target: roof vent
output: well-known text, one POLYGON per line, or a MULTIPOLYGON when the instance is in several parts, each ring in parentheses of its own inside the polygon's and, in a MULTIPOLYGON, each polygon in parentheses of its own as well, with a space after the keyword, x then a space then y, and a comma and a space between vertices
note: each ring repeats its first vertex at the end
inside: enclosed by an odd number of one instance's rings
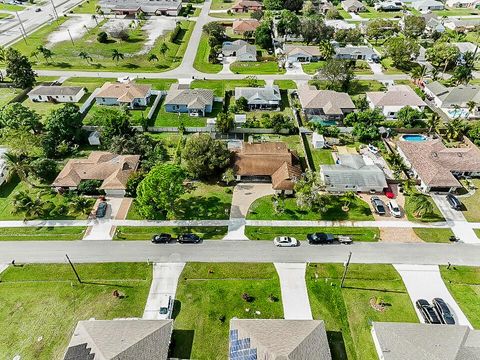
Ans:
POLYGON ((457 153, 458 157, 463 157, 463 154, 461 153, 457 153))
POLYGON ((435 152, 433 152, 432 155, 434 157, 438 157, 438 154, 435 152))

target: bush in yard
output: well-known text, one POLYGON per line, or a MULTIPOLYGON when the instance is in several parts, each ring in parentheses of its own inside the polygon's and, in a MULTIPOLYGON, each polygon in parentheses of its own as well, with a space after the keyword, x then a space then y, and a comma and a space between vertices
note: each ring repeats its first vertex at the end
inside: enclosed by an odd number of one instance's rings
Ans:
POLYGON ((242 295, 242 299, 247 302, 250 302, 254 299, 247 293, 243 293, 242 295))
POLYGON ((177 24, 170 34, 170 39, 169 37, 170 42, 174 43, 176 40, 179 33, 181 29, 181 26, 178 24, 177 24))
POLYGON ((131 173, 127 181, 126 188, 126 196, 135 198, 137 193, 137 188, 140 183, 145 177, 145 173, 141 171, 137 171, 132 173, 131 173))
POLYGON ((216 124, 216 128, 219 132, 223 133, 227 133, 233 128, 234 124, 233 118, 232 114, 223 112, 222 112, 217 115, 216 124))
POLYGON ((102 31, 98 33, 97 37, 97 41, 100 43, 107 43, 108 41, 108 36, 106 32, 102 31))
POLYGON ((33 70, 30 62, 27 57, 23 55, 17 50, 9 48, 5 52, 4 58, 4 62, 6 69, 6 74, 12 81, 12 86, 19 88, 26 89, 33 86, 36 81, 35 77, 37 76, 33 70))
POLYGON ((97 195, 104 192, 103 191, 103 190, 98 189, 102 186, 102 181, 100 180, 95 180, 92 179, 88 180, 82 180, 79 184, 77 188, 77 190, 79 194, 90 195, 97 195))
POLYGON ((242 96, 237 99, 236 98, 235 104, 237 111, 247 111, 248 109, 248 100, 244 97, 242 96))
POLYGON ((40 179, 44 181, 49 181, 54 179, 57 174, 58 170, 57 164, 54 160, 46 158, 39 158, 34 160, 30 164, 30 166, 34 175, 40 179))
POLYGON ((234 182, 236 178, 235 175, 234 171, 232 168, 228 168, 223 174, 222 176, 222 180, 228 185, 233 182, 234 182))

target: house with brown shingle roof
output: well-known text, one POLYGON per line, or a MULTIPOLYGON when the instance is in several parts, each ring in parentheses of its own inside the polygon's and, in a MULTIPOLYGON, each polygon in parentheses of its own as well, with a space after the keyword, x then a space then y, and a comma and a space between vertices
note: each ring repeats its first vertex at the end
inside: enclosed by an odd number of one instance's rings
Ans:
POLYGON ((120 155, 102 151, 92 151, 87 159, 70 159, 54 181, 51 186, 57 189, 65 189, 72 190, 76 189, 83 180, 101 180, 102 184, 99 190, 104 190, 107 195, 114 196, 124 196, 127 182, 130 174, 136 170, 139 164, 140 155, 120 155))
POLYGON ((355 106, 352 100, 348 94, 329 90, 318 90, 313 86, 301 86, 298 92, 299 101, 306 116, 317 115, 326 120, 339 120, 349 113, 354 111, 355 106))
POLYGON ((257 1, 245 0, 238 0, 231 8, 233 12, 238 13, 245 13, 251 11, 255 11, 262 10, 263 8, 263 4, 257 1))
POLYGON ((253 32, 260 26, 260 22, 258 20, 254 19, 237 19, 233 22, 232 27, 233 33, 237 35, 242 35, 248 32, 253 32))
POLYGON ((301 168, 298 164, 298 159, 296 155, 290 151, 285 143, 281 142, 248 143, 243 142, 240 150, 235 153, 234 170, 238 181, 247 180, 263 180, 272 182, 272 188, 277 192, 281 192, 292 195, 295 181, 301 176, 302 172, 301 168))
POLYGON ((151 94, 151 85, 136 84, 133 82, 122 83, 118 82, 112 83, 107 81, 100 89, 95 96, 96 103, 100 105, 127 105, 129 108, 144 107, 148 106, 149 101, 151 94))
POLYGON ((410 166, 415 176, 420 180, 422 190, 426 192, 432 191, 441 192, 452 191, 462 187, 461 183, 457 180, 459 176, 480 176, 480 150, 468 138, 464 138, 464 143, 462 147, 452 148, 447 148, 440 139, 420 141, 409 141, 399 140, 397 143, 397 149, 407 165, 410 166))

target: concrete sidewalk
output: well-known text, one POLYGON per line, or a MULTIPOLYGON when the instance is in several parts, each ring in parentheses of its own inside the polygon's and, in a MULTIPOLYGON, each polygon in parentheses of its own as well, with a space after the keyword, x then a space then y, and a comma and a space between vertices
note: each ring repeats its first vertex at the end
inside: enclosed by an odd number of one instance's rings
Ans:
POLYGON ((179 277, 183 270, 185 263, 155 263, 153 266, 153 274, 151 286, 144 312, 143 319, 149 319, 151 320, 160 319, 159 312, 162 298, 166 295, 170 295, 174 300, 179 277))
POLYGON ((0 264, 0 274, 8 268, 9 264, 0 264))
POLYGON ((457 324, 468 326, 473 329, 470 323, 448 290, 441 276, 438 266, 434 265, 418 265, 394 264, 394 266, 401 276, 409 295, 418 317, 421 322, 424 323, 423 317, 418 309, 416 308, 415 303, 418 299, 424 299, 431 303, 433 298, 441 298, 447 303, 455 317, 457 324))
POLYGON ((291 320, 313 320, 306 285, 305 277, 306 267, 306 263, 273 263, 279 276, 281 288, 282 300, 284 311, 284 318, 291 320))

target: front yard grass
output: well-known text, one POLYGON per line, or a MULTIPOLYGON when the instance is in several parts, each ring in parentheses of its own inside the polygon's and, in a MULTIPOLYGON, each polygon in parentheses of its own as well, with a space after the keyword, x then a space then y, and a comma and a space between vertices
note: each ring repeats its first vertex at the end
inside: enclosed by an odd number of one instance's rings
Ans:
MULTIPOLYGON (((222 80, 194 80, 190 85, 191 88, 195 88, 208 89, 213 91, 215 97, 224 97, 226 91, 232 91, 232 97, 236 86, 237 87, 249 87, 250 81, 245 79, 241 80, 229 80, 228 81, 222 80)), ((258 86, 261 87, 265 85, 265 80, 257 80, 258 86)))
POLYGON ((65 226, 63 227, 24 227, 20 228, 12 227, 4 227, 0 228, 0 241, 32 241, 49 240, 53 241, 62 240, 80 240, 83 238, 86 228, 81 226, 65 226))
POLYGON ((10 11, 12 12, 17 11, 21 11, 26 8, 23 6, 12 4, 10 4, 0 3, 0 10, 10 11))
MULTIPOLYGON (((179 198, 175 206, 175 219, 198 220, 202 220, 206 219, 215 220, 225 220, 229 218, 229 214, 232 197, 232 187, 199 182, 194 182, 192 191, 185 193, 179 198)), ((136 209, 137 207, 134 201, 127 215, 127 219, 134 220, 139 220, 143 219, 136 209)))
POLYGON ((474 222, 480 222, 480 179, 469 179, 470 183, 475 187, 475 192, 470 196, 461 197, 460 199, 465 208, 462 212, 464 215, 467 221, 474 222))
POLYGON ((184 233, 193 233, 197 235, 202 239, 208 240, 221 239, 228 233, 228 227, 215 226, 193 227, 157 227, 153 226, 145 227, 125 226, 121 226, 116 229, 114 240, 143 240, 150 241, 153 235, 163 233, 169 233, 175 238, 184 233))
POLYGON ((322 213, 313 211, 309 209, 300 209, 296 204, 296 199, 291 197, 287 198, 283 201, 280 201, 279 207, 284 209, 282 213, 276 213, 273 207, 272 196, 270 195, 258 199, 251 205, 246 219, 255 220, 334 220, 338 221, 343 220, 374 220, 368 204, 358 197, 350 203, 350 210, 346 212, 342 210, 343 202, 339 196, 330 195, 328 203, 326 207, 326 212, 322 213))
POLYGON ((86 1, 80 4, 73 9, 73 13, 78 14, 97 14, 96 9, 98 5, 98 1, 96 0, 86 0, 86 1))
POLYGON ((62 358, 77 321, 91 318, 106 319, 133 317, 142 317, 151 282, 151 266, 144 263, 111 263, 109 264, 76 264, 76 268, 84 284, 78 284, 69 264, 53 264, 10 266, 0 277, 0 298, 2 302, 0 309, 0 352, 5 359, 11 359, 18 355, 23 359, 49 360, 62 358), (111 295, 114 289, 124 294, 122 300, 111 295))
POLYGON ((440 222, 445 220, 440 211, 433 200, 428 195, 428 201, 432 203, 433 208, 433 212, 430 214, 426 214, 421 217, 416 217, 413 213, 414 209, 414 205, 412 201, 411 202, 411 197, 406 195, 405 198, 405 207, 404 207, 407 217, 408 221, 423 222, 440 222))
POLYGON ((467 8, 445 8, 447 9, 432 11, 432 12, 439 17, 447 16, 464 16, 475 15, 479 15, 480 13, 477 9, 467 8))
POLYGON ((196 56, 194 62, 193 67, 197 70, 201 72, 208 73, 217 73, 222 70, 223 66, 222 64, 213 64, 209 62, 209 56, 211 48, 208 42, 208 38, 206 34, 202 33, 196 56))
POLYGON ((358 15, 363 18, 371 19, 384 18, 401 18, 403 14, 401 11, 378 11, 373 8, 375 7, 368 7, 367 5, 367 12, 359 12, 358 15))
POLYGON ((301 64, 302 67, 304 72, 307 74, 311 75, 315 75, 318 71, 324 67, 326 62, 324 61, 320 61, 316 62, 312 62, 301 64))
POLYGON ((307 148, 307 152, 311 152, 306 156, 310 156, 314 166, 314 170, 319 171, 321 165, 334 165, 334 160, 332 156, 332 150, 328 149, 317 149, 313 147, 312 142, 312 136, 308 134, 307 139, 308 144, 307 148))
POLYGON ((344 267, 340 264, 310 264, 307 268, 306 276, 307 286, 313 317, 325 321, 328 339, 333 359, 348 359, 353 360, 376 359, 377 355, 370 331, 372 321, 399 322, 418 322, 413 306, 400 276, 391 265, 369 265, 351 264, 347 276, 344 289, 340 289, 340 282, 344 267), (383 311, 376 310, 370 305, 370 301, 386 304, 383 311))
POLYGON ((238 74, 245 74, 247 75, 252 74, 256 75, 263 74, 285 74, 285 68, 280 68, 277 61, 273 60, 267 60, 269 61, 246 62, 242 62, 236 61, 230 65, 230 69, 233 73, 238 74))
POLYGON ((87 89, 89 95, 96 89, 101 87, 104 83, 109 82, 115 82, 118 80, 115 78, 100 78, 92 77, 94 78, 88 77, 73 77, 69 78, 63 82, 62 86, 79 86, 83 87, 87 89))
POLYGON ((413 228, 413 230, 417 236, 426 242, 441 243, 450 243, 449 238, 454 235, 451 229, 447 228, 441 228, 437 229, 433 228, 413 228))
MULTIPOLYGON (((354 99, 360 95, 364 95, 366 92, 375 91, 385 91, 386 87, 380 82, 375 80, 353 80, 350 85, 348 90, 348 94, 354 99)), ((322 90, 327 89, 328 81, 324 80, 310 80, 308 83, 317 87, 317 89, 322 90)))
POLYGON ((474 328, 476 329, 480 328, 480 314, 479 301, 478 301, 480 294, 480 267, 454 266, 449 269, 445 266, 440 266, 441 275, 448 289, 474 328))
POLYGON ((7 104, 19 94, 21 93, 21 89, 11 88, 0 88, 0 108, 7 104))
POLYGON ((291 236, 301 241, 306 239, 307 234, 318 232, 330 233, 334 235, 343 235, 350 236, 353 241, 372 242, 378 241, 380 234, 378 228, 368 227, 364 227, 360 228, 356 227, 278 227, 246 226, 245 233, 248 238, 252 240, 272 240, 277 236, 291 236))
POLYGON ((222 0, 213 0, 211 6, 210 10, 225 10, 230 9, 233 5, 234 3, 231 1, 226 2, 222 0))
POLYGON ((274 85, 280 86, 278 87, 282 90, 298 89, 296 84, 295 81, 291 80, 274 80, 274 85))
POLYGON ((174 329, 172 339, 172 358, 224 360, 228 358, 228 347, 229 323, 232 318, 248 318, 279 319, 283 318, 283 311, 279 280, 273 264, 253 263, 187 263, 180 277, 177 289, 174 310, 174 329), (248 303, 241 298, 245 292, 253 299, 248 303), (256 315, 256 311, 260 311, 260 315, 256 315))

